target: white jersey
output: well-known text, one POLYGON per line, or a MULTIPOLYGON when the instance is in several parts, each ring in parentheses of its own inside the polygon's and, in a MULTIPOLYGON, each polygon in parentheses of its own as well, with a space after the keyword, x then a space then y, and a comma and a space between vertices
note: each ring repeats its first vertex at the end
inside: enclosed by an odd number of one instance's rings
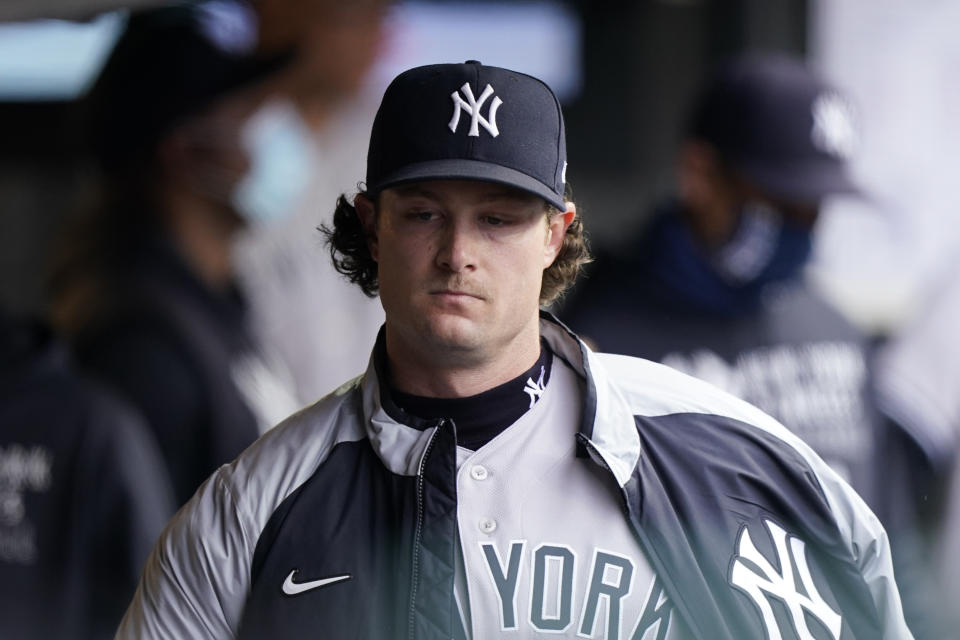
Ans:
POLYGON ((521 418, 476 452, 458 448, 457 506, 461 561, 457 574, 458 602, 466 631, 476 639, 500 637, 531 638, 537 637, 622 638, 671 638, 663 633, 669 624, 670 610, 654 573, 625 518, 609 516, 621 509, 607 479, 595 468, 577 460, 574 436, 579 426, 583 395, 580 380, 560 358, 554 358, 551 376, 541 399, 521 418), (642 619, 644 630, 636 629, 642 619))

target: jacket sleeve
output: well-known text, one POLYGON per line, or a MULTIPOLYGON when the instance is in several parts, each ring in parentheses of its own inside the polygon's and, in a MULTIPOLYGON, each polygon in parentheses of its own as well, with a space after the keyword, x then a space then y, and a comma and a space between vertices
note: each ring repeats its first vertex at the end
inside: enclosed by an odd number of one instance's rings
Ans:
POLYGON ((817 474, 842 536, 848 542, 851 555, 856 560, 858 569, 869 590, 884 632, 882 638, 892 640, 909 639, 913 637, 906 624, 897 584, 895 579, 890 546, 887 534, 879 520, 862 499, 849 485, 824 463, 820 462, 816 467, 817 474))
MULTIPOLYGON (((642 440, 644 484, 665 487, 660 492, 647 490, 643 497, 647 527, 663 526, 658 552, 671 559, 672 566, 685 567, 685 556, 697 557, 700 566, 711 568, 711 588, 700 594, 702 602, 718 601, 716 616, 703 618, 711 623, 731 618, 722 611, 744 600, 715 597, 729 587, 731 525, 778 519, 818 552, 831 586, 846 621, 844 638, 912 639, 904 618, 888 538, 883 526, 861 497, 800 438, 762 411, 708 384, 654 363, 604 355, 601 362, 632 385, 619 384, 635 417, 642 440), (683 544, 672 544, 686 535, 694 540, 695 553, 685 553, 683 544), (687 529, 668 521, 676 512, 687 529), (729 522, 718 529, 716 522, 729 522)), ((754 637, 733 626, 731 637, 754 637)), ((749 627, 757 611, 743 618, 749 627)))
POLYGON ((191 500, 178 512, 162 534, 147 562, 139 585, 116 634, 116 639, 205 638, 232 638, 236 636, 249 586, 250 565, 254 544, 247 535, 226 477, 229 467, 225 466, 204 483, 191 500))
MULTIPOLYGON (((911 640, 913 636, 906 623, 899 591, 894 572, 890 543, 883 525, 859 494, 810 447, 797 436, 769 417, 751 408, 753 415, 748 416, 751 422, 784 441, 800 454, 806 465, 814 473, 840 537, 841 544, 846 546, 844 557, 851 558, 855 569, 867 590, 874 609, 874 618, 870 623, 870 636, 883 640, 911 640), (882 630, 882 635, 874 636, 877 629, 882 630)), ((854 637, 864 637, 863 632, 857 632, 854 637)))

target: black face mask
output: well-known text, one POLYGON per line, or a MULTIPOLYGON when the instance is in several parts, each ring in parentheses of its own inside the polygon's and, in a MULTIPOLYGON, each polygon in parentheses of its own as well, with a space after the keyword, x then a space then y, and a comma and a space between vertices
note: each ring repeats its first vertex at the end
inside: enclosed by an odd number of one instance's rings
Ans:
POLYGON ((786 223, 782 214, 775 208, 759 201, 747 201, 742 205, 738 215, 738 225, 732 237, 711 255, 711 262, 717 274, 732 286, 763 285, 797 275, 808 260, 812 249, 812 235, 810 230, 786 223))
POLYGON ((759 304, 762 292, 770 284, 786 281, 799 275, 810 256, 812 245, 812 234, 810 229, 785 223, 782 214, 767 205, 755 202, 746 202, 741 209, 737 228, 729 240, 716 250, 706 250, 697 245, 687 227, 675 212, 666 215, 656 223, 653 230, 655 251, 653 268, 659 281, 670 290, 669 294, 688 306, 709 312, 730 315, 754 308, 759 304))

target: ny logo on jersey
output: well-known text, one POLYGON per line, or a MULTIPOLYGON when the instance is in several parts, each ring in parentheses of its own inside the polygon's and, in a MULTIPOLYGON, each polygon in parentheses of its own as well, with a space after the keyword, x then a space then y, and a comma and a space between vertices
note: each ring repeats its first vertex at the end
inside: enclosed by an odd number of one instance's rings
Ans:
POLYGON ((545 368, 541 366, 539 378, 537 382, 534 382, 533 379, 528 377, 524 390, 530 398, 530 403, 528 409, 533 407, 536 402, 542 395, 545 389, 544 384, 545 368))
POLYGON ((454 106, 454 112, 448 126, 452 132, 456 133, 459 122, 461 111, 465 111, 471 118, 470 126, 467 136, 479 137, 479 126, 482 125, 495 139, 499 134, 496 122, 497 111, 502 104, 502 100, 498 96, 494 96, 488 109, 488 118, 481 117, 481 108, 488 98, 494 93, 494 89, 488 83, 478 99, 475 98, 469 83, 465 83, 458 91, 454 91, 451 95, 454 106), (466 99, 460 96, 461 91, 466 99))
POLYGON ((775 597, 785 606, 797 637, 801 640, 815 640, 807 624, 805 612, 820 621, 835 640, 839 639, 842 625, 842 617, 826 603, 817 590, 807 564, 804 541, 789 536, 786 531, 770 520, 765 520, 765 524, 774 545, 779 569, 758 551, 752 540, 747 526, 741 530, 737 546, 737 553, 730 571, 730 582, 749 596, 760 609, 768 640, 782 640, 781 630, 776 619, 769 598, 775 597))

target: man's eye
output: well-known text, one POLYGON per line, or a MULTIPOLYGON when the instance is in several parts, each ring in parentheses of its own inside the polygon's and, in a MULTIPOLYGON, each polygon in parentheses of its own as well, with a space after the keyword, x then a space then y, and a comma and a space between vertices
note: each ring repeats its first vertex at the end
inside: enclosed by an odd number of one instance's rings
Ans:
POLYGON ((427 211, 414 211, 410 212, 409 217, 412 219, 420 221, 429 221, 435 218, 435 213, 431 211, 427 211))
POLYGON ((485 216, 483 221, 487 224, 491 226, 503 226, 507 224, 507 222, 505 219, 495 216, 485 216))

